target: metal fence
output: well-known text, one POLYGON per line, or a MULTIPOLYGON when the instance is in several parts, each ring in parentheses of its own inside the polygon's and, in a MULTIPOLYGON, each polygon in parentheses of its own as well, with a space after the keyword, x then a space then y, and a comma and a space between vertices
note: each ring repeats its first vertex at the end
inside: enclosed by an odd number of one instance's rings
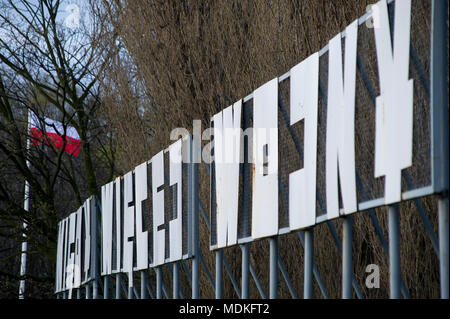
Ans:
MULTIPOLYGON (((183 232, 185 236, 183 249, 184 259, 133 273, 135 286, 126 286, 127 281, 119 271, 107 276, 100 276, 101 254, 100 201, 93 198, 91 210, 94 225, 98 225, 93 233, 90 274, 78 289, 73 289, 72 298, 202 298, 199 287, 200 281, 211 290, 216 298, 222 298, 226 279, 238 298, 250 298, 250 286, 255 286, 260 298, 277 298, 282 281, 292 298, 300 297, 279 251, 279 240, 278 236, 268 238, 269 291, 267 295, 261 277, 256 270, 255 262, 261 263, 267 260, 251 261, 251 238, 252 164, 247 161, 240 165, 238 241, 240 249, 240 283, 233 271, 236 260, 231 261, 225 256, 228 248, 216 249, 215 164, 195 163, 183 164, 183 177, 187 182, 183 184, 183 232), (209 242, 201 240, 198 228, 210 232, 209 242), (212 269, 210 260, 214 260, 215 269, 212 269)), ((411 211, 418 214, 439 262, 441 298, 449 298, 448 160, 447 39, 447 1, 436 0, 432 1, 418 0, 413 2, 411 17, 410 63, 409 73, 414 82, 414 105, 413 166, 402 171, 402 200, 411 202, 411 211), (424 202, 425 197, 430 196, 438 202, 438 214, 439 234, 435 233, 424 202)), ((375 209, 383 205, 383 179, 374 179, 374 163, 373 144, 375 128, 367 124, 375 122, 375 100, 379 90, 373 29, 360 27, 358 31, 355 126, 357 195, 358 201, 358 214, 368 214, 375 233, 389 263, 389 289, 391 298, 409 298, 410 294, 401 273, 400 228, 399 204, 388 205, 388 237, 384 233, 375 209)), ((319 102, 316 224, 326 224, 341 259, 341 298, 365 298, 363 290, 353 272, 353 257, 352 244, 354 215, 342 217, 342 236, 331 221, 326 218, 325 161, 328 61, 328 45, 319 51, 319 102)), ((278 111, 279 144, 279 237, 289 233, 289 197, 289 173, 303 167, 303 124, 290 125, 289 96, 289 84, 290 76, 289 72, 279 77, 278 111)), ((303 278, 303 298, 314 298, 314 285, 324 299, 330 296, 315 260, 314 239, 315 227, 294 232, 303 250, 303 275, 296 275, 303 278)), ((253 126, 253 95, 243 98, 242 129, 253 126)), ((174 213, 173 189, 167 189, 165 216, 174 213)), ((151 229, 151 207, 147 205, 144 220, 147 229, 151 229)), ((389 1, 389 16, 393 27, 394 1, 389 1)), ((357 21, 360 26, 366 23, 371 15, 369 11, 357 21)), ((56 294, 58 298, 69 298, 69 289, 56 294)), ((244 139, 244 150, 248 149, 249 139, 244 139)))

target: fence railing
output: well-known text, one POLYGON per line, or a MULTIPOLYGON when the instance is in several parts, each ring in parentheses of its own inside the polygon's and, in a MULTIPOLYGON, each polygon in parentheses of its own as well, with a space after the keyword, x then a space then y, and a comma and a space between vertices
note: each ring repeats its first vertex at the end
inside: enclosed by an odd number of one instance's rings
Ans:
MULTIPOLYGON (((318 52, 317 161, 316 213, 313 224, 308 227, 292 227, 290 206, 292 188, 290 174, 307 165, 305 156, 306 124, 295 124, 289 87, 291 76, 290 71, 277 79, 278 169, 276 189, 278 193, 277 218, 277 232, 256 241, 252 228, 256 214, 253 207, 255 190, 255 162, 250 162, 252 138, 242 138, 244 160, 239 166, 236 233, 236 243, 219 244, 217 230, 220 216, 217 192, 217 162, 206 163, 192 157, 199 156, 201 141, 190 136, 188 146, 189 159, 182 162, 178 181, 172 182, 173 167, 165 167, 160 186, 154 185, 156 159, 149 160, 146 178, 149 190, 141 216, 136 213, 130 241, 124 234, 124 216, 128 208, 137 206, 136 190, 131 191, 130 200, 125 201, 127 182, 135 189, 138 172, 131 173, 129 181, 116 180, 111 188, 115 194, 116 207, 111 206, 111 229, 115 229, 111 239, 111 271, 100 270, 104 264, 102 226, 105 204, 93 196, 78 212, 60 223, 56 292, 57 298, 181 298, 224 297, 224 283, 230 288, 226 295, 241 298, 256 296, 263 298, 278 298, 281 285, 288 296, 299 299, 302 284, 304 298, 313 298, 319 292, 324 299, 331 296, 316 260, 317 228, 326 229, 339 256, 342 270, 339 279, 342 298, 365 298, 364 288, 354 273, 355 262, 353 246, 356 216, 343 205, 342 186, 338 178, 338 216, 331 217, 328 209, 330 198, 326 186, 327 174, 326 160, 328 132, 327 122, 330 87, 330 44, 318 52), (288 234, 303 250, 303 256, 292 256, 303 262, 303 276, 297 270, 295 281, 289 272, 292 261, 286 264, 279 249, 280 241, 288 234), (181 258, 173 258, 171 223, 182 214, 181 258), (148 266, 142 268, 138 266, 139 235, 145 233, 148 239, 148 266), (262 247, 267 239, 269 250, 258 251, 259 260, 252 259, 252 246, 262 247), (73 264, 82 266, 81 277, 74 286, 76 272, 65 268, 73 264), (155 198, 165 184, 163 207, 157 207, 155 198), (155 253, 162 241, 163 263, 154 262, 155 253), (268 279, 257 272, 261 263, 268 263, 268 279), (131 260, 125 260, 122 250, 125 244, 130 245, 131 260), (155 221, 157 209, 161 209, 163 221, 155 221), (233 249, 232 260, 227 257, 227 252, 233 249), (83 225, 90 219, 90 230, 83 225), (250 287, 255 287, 257 294, 251 294, 250 287), (268 294, 263 285, 268 281, 268 294), (338 217, 339 227, 332 221, 338 217), (87 240, 92 249, 85 248, 87 240)), ((395 6, 399 2, 382 0, 377 10, 373 9, 357 20, 357 48, 355 60, 355 175, 357 206, 355 212, 368 215, 374 236, 386 258, 389 270, 389 294, 391 298, 411 297, 402 270, 400 209, 408 201, 408 213, 418 215, 439 265, 440 297, 449 298, 449 259, 448 160, 447 1, 433 0, 430 7, 428 1, 412 1, 411 13, 398 13, 395 6), (387 4, 387 10, 394 46, 391 58, 395 59, 396 48, 398 22, 411 21, 408 71, 413 83, 413 111, 411 115, 412 165, 402 167, 400 181, 401 186, 400 201, 388 201, 386 177, 376 180, 376 156, 374 148, 380 127, 371 127, 377 121, 378 95, 383 94, 383 87, 376 79, 383 76, 378 68, 380 56, 374 50, 381 45, 373 29, 362 26, 371 18, 383 22, 373 14, 383 15, 383 3, 387 4), (438 235, 435 231, 430 205, 437 201, 438 235), (387 206, 387 238, 380 216, 380 207, 387 206)), ((255 102, 254 93, 242 99, 241 126, 243 130, 253 127, 255 102)), ((345 40, 351 28, 339 35, 345 40)), ((162 167, 172 162, 162 157, 162 167)), ((171 156, 169 148, 162 156, 171 156)), ((345 51, 352 49, 345 42, 345 51)), ((212 117, 212 128, 217 125, 212 117)))

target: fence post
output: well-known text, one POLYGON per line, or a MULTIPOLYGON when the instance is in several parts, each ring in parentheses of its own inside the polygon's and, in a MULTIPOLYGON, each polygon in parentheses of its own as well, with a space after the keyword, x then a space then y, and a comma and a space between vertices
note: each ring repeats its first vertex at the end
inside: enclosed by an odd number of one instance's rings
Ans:
POLYGON ((98 283, 96 277, 93 281, 92 285, 93 293, 93 299, 98 299, 98 283))
POLYGON ((199 249, 198 218, 199 207, 198 190, 198 164, 199 158, 200 144, 199 137, 195 135, 192 135, 191 169, 192 175, 191 173, 192 202, 191 200, 192 208, 192 246, 193 250, 192 269, 192 299, 199 299, 199 249))
POLYGON ((222 249, 218 249, 215 253, 216 257, 216 264, 215 285, 215 298, 217 299, 221 299, 222 297, 222 290, 223 270, 223 251, 222 249))
POLYGON ((104 299, 109 299, 109 282, 110 284, 109 276, 107 275, 105 276, 104 277, 104 299))
POLYGON ((304 231, 304 238, 305 242, 304 249, 304 297, 306 299, 311 299, 314 297, 313 290, 313 269, 314 247, 314 229, 312 228, 304 231))
POLYGON ((179 264, 178 262, 174 262, 173 265, 173 299, 178 299, 179 297, 179 264))
POLYGON ((447 197, 440 197, 438 201, 439 219, 439 237, 440 259, 440 275, 441 297, 443 299, 449 299, 449 215, 448 198, 448 194, 447 197))
POLYGON ((147 289, 148 282, 147 275, 147 270, 142 270, 141 273, 141 291, 140 295, 141 299, 146 299, 148 298, 147 289))
POLYGON ((389 229, 389 256, 390 278, 390 299, 398 299, 401 297, 400 292, 400 274, 401 276, 400 267, 400 237, 399 214, 399 204, 393 204, 388 207, 389 229))
POLYGON ((115 289, 116 287, 115 298, 117 299, 121 299, 121 275, 122 274, 118 273, 116 275, 116 284, 115 289))
POLYGON ((133 290, 133 286, 128 286, 128 291, 127 296, 128 294, 127 298, 130 299, 134 299, 133 290))
POLYGON ((352 299, 352 216, 348 215, 343 218, 343 238, 342 269, 342 299, 352 299))
MULTIPOLYGON (((250 244, 246 243, 242 245, 241 244, 242 260, 242 280, 241 295, 241 299, 248 299, 249 297, 249 245, 250 244)), ((272 263, 271 266, 272 267, 272 263)), ((272 268, 271 269, 272 272, 272 268)))
POLYGON ((271 299, 275 299, 277 298, 278 276, 278 245, 277 236, 276 236, 269 238, 270 252, 270 273, 269 284, 270 282, 269 297, 271 299))
POLYGON ((91 217, 91 263, 92 267, 91 271, 91 275, 93 279, 92 282, 92 298, 97 300, 98 296, 98 281, 97 283, 98 275, 98 265, 101 255, 99 254, 97 241, 98 231, 98 212, 99 214, 98 203, 99 199, 95 196, 92 196, 90 203, 91 217))
POLYGON ((156 276, 156 290, 157 290, 156 294, 156 298, 158 299, 162 299, 162 271, 161 266, 159 266, 155 268, 156 276))
POLYGON ((441 298, 445 299, 449 299, 449 221, 448 198, 449 177, 448 156, 448 137, 449 133, 448 118, 448 83, 447 78, 448 74, 447 43, 447 33, 448 1, 440 1, 432 0, 431 66, 431 99, 432 121, 432 149, 433 185, 437 191, 442 193, 438 201, 439 227, 439 244, 441 298))

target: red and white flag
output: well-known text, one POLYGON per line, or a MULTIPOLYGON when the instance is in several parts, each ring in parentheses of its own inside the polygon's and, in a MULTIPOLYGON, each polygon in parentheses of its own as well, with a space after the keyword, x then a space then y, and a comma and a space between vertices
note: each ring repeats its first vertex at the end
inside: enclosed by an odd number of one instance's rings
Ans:
MULTIPOLYGON (((58 149, 62 149, 64 144, 63 136, 64 132, 64 128, 62 123, 58 121, 47 118, 44 118, 45 129, 42 129, 41 124, 35 116, 31 116, 31 121, 30 125, 32 140, 33 145, 39 145, 42 141, 48 145, 51 145, 58 149)), ((66 125, 66 135, 65 139, 66 143, 64 151, 73 156, 78 156, 80 151, 81 141, 79 136, 75 128, 66 125)))

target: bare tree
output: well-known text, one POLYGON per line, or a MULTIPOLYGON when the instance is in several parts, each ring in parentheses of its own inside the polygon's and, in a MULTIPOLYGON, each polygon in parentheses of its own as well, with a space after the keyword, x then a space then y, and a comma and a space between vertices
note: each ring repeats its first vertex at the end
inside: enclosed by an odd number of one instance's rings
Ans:
MULTIPOLYGON (((31 243, 32 251, 53 260, 55 256, 57 220, 81 204, 87 195, 97 194, 99 174, 102 181, 114 176, 114 152, 111 146, 111 137, 106 134, 105 120, 98 111, 102 102, 98 82, 114 48, 106 48, 101 45, 107 31, 103 23, 90 14, 94 4, 79 8, 64 19, 63 3, 58 0, 25 1, 1 0, 0 5, 0 151, 3 166, 0 183, 0 223, 3 231, 0 235, 20 242, 24 240, 21 233, 26 233, 25 240, 31 243), (46 118, 52 118, 63 124, 58 133, 64 137, 69 126, 74 127, 81 139, 81 155, 79 160, 65 153, 64 148, 57 148, 51 143, 34 145, 27 152, 26 141, 31 138, 27 128, 27 116, 30 111, 43 124, 46 118), (23 181, 28 180, 33 204, 29 213, 23 209, 23 181), (23 229, 23 222, 28 223, 28 229, 23 229)), ((21 251, 8 254, 2 253, 2 259, 9 259, 21 251)))

